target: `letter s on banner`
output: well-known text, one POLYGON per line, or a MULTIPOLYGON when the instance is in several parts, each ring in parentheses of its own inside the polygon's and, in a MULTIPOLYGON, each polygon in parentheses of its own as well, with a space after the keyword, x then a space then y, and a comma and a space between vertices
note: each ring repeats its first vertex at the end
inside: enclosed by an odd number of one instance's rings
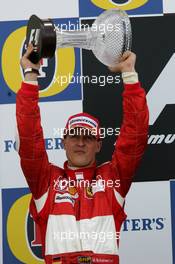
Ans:
MULTIPOLYGON (((21 84, 23 74, 20 65, 20 60, 22 47, 22 43, 24 43, 25 36, 26 32, 26 26, 18 29, 10 34, 6 40, 3 47, 2 52, 2 70, 5 81, 10 89, 16 94, 21 84)), ((55 95, 59 93, 67 88, 69 84, 69 76, 72 76, 74 74, 75 66, 75 55, 74 48, 63 48, 65 49, 60 49, 56 51, 56 66, 55 75, 56 77, 61 76, 66 76, 67 81, 61 86, 56 82, 54 83, 53 81, 47 89, 40 91, 40 97, 46 97, 55 95), (59 60, 59 68, 57 63, 59 60), (68 61, 70 63, 64 63, 68 61)))
MULTIPOLYGON (((130 10, 141 7, 142 6, 148 2, 150 0, 130 0, 125 2, 127 3, 121 3, 123 4, 113 2, 112 0, 102 0, 104 1, 98 0, 91 0, 92 3, 97 6, 103 9, 120 8, 118 9, 126 10, 130 10)), ((118 2, 120 2, 119 0, 118 2)))
POLYGON ((43 264, 44 262, 35 257, 34 256, 31 251, 26 238, 26 223, 27 219, 26 215, 28 214, 28 210, 31 197, 31 194, 26 194, 28 195, 23 196, 17 200, 15 202, 11 208, 9 212, 8 218, 7 221, 7 237, 9 246, 15 257, 23 263, 38 264, 43 264))

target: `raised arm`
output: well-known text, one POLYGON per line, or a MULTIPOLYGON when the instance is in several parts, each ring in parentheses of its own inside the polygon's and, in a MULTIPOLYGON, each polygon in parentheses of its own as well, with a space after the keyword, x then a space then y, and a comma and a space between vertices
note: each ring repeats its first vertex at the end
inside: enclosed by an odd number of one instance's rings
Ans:
POLYGON ((148 131, 148 122, 149 116, 145 92, 141 86, 138 80, 138 76, 135 71, 135 67, 136 55, 130 51, 124 53, 120 63, 114 68, 110 68, 111 71, 115 72, 121 72, 122 74, 124 86, 123 99, 123 120, 119 137, 116 143, 115 148, 112 159, 112 166, 116 168, 118 172, 120 179, 120 191, 123 197, 127 194, 131 184, 133 176, 140 161, 147 145, 148 131))
POLYGON ((19 153, 21 161, 21 165, 23 172, 25 176, 30 189, 35 199, 39 198, 47 191, 49 183, 50 177, 50 168, 44 142, 42 127, 41 128, 40 112, 38 104, 38 93, 37 72, 40 66, 39 64, 33 64, 29 61, 28 57, 34 48, 30 45, 26 52, 21 60, 21 65, 24 70, 27 69, 28 73, 25 74, 25 80, 22 84, 20 89, 17 94, 16 103, 16 111, 17 125, 19 137, 19 153), (35 69, 30 72, 30 71, 31 68, 35 69))

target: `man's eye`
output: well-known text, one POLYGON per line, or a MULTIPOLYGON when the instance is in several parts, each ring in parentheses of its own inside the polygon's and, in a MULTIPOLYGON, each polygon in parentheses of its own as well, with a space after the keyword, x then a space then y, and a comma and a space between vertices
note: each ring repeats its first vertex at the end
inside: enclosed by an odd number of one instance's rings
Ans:
POLYGON ((71 134, 73 135, 69 135, 70 138, 77 138, 79 136, 75 135, 71 134))
POLYGON ((91 141, 95 140, 95 137, 91 135, 87 135, 89 136, 86 136, 87 140, 91 141))

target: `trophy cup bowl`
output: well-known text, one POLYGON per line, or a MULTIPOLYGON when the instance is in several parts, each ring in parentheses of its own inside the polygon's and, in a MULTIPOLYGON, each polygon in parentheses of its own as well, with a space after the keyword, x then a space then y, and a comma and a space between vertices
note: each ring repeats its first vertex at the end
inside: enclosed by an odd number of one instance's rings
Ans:
POLYGON ((85 27, 78 30, 70 30, 64 31, 60 28, 56 27, 51 19, 41 19, 35 15, 32 15, 29 20, 27 27, 26 44, 32 43, 34 47, 34 50, 29 58, 33 63, 37 63, 41 58, 49 58, 53 57, 57 48, 71 47, 75 47, 87 49, 92 51, 98 60, 104 64, 111 67, 115 66, 124 52, 131 49, 132 35, 131 26, 129 18, 125 11, 120 10, 116 9, 112 9, 105 11, 97 17, 92 26, 87 28, 85 27))

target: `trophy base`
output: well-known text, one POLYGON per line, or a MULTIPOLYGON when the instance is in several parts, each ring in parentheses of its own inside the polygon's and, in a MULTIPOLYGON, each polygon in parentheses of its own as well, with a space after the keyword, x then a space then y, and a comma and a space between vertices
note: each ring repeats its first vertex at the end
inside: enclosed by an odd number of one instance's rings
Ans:
POLYGON ((28 21, 26 37, 26 43, 27 47, 31 42, 34 46, 34 50, 31 54, 29 58, 31 62, 36 63, 42 58, 50 58, 54 56, 56 48, 56 34, 54 25, 51 19, 48 19, 42 20, 38 17, 36 15, 32 15, 28 21))

